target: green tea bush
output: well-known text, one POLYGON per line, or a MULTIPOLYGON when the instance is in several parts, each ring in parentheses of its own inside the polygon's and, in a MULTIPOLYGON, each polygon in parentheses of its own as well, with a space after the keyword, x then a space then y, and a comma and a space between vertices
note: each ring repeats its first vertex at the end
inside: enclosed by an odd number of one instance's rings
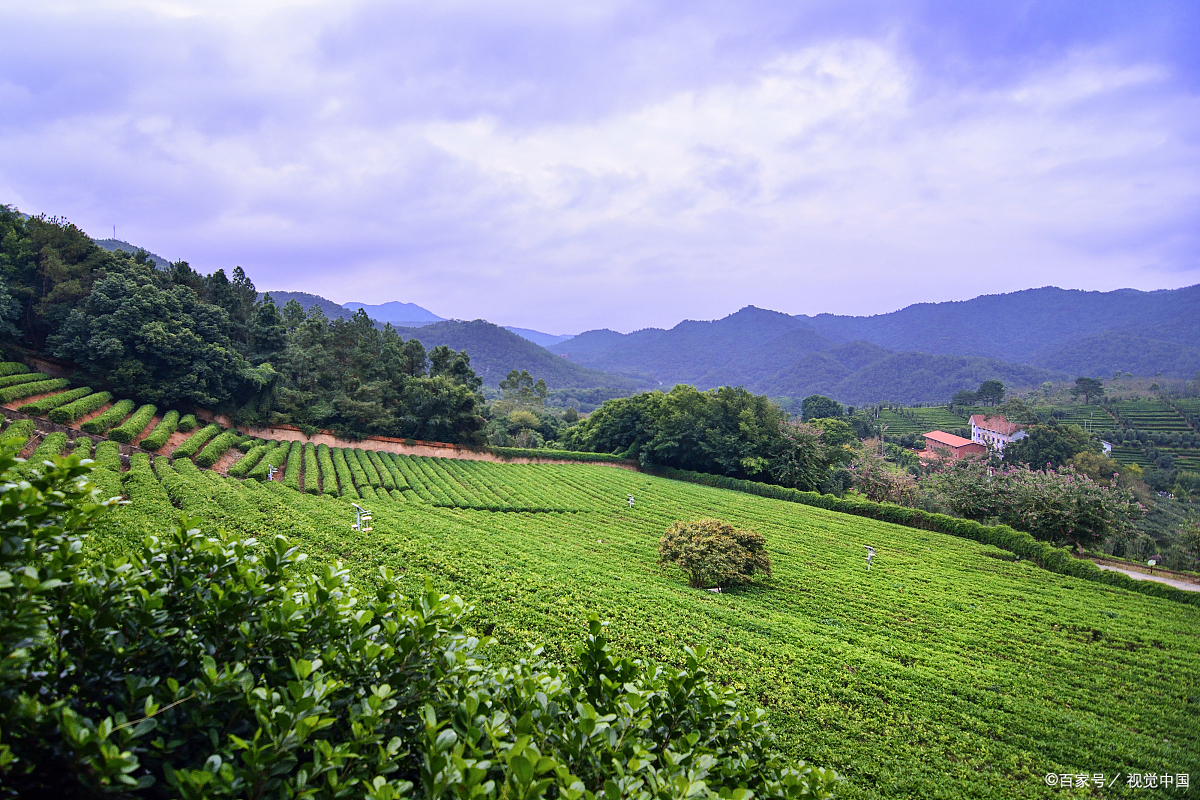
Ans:
POLYGON ((1074 558, 1068 551, 1037 540, 1031 535, 1004 525, 990 526, 974 521, 897 505, 845 498, 721 476, 666 468, 654 468, 653 473, 664 477, 743 492, 870 518, 914 528, 942 533, 996 546, 1014 553, 1049 571, 1189 604, 1200 605, 1200 592, 1188 592, 1157 582, 1136 580, 1118 572, 1101 570, 1090 560, 1074 558))
POLYGON ((397 488, 395 480, 391 473, 387 468, 378 452, 374 451, 364 451, 371 463, 375 468, 379 476, 383 488, 390 491, 397 488))
POLYGON ((303 454, 303 484, 302 488, 307 494, 320 494, 318 460, 315 446, 310 442, 304 445, 303 454))
POLYGON ((220 433, 221 429, 219 425, 212 423, 198 430, 176 448, 170 455, 174 458, 189 458, 195 455, 206 444, 220 433))
POLYGON ((117 402, 104 412, 82 424, 79 428, 88 433, 100 435, 119 424, 135 409, 135 403, 131 400, 125 399, 117 402))
POLYGON ((363 474, 367 480, 367 484, 373 488, 378 488, 382 486, 381 477, 376 468, 370 459, 366 450, 356 448, 351 451, 357 460, 363 474))
POLYGON ((335 467, 332 460, 331 449, 325 444, 320 444, 317 448, 317 457, 321 480, 321 494, 337 497, 339 493, 335 467))
POLYGON ((194 414, 188 414, 179 420, 177 430, 181 432, 190 432, 198 427, 198 420, 194 414))
POLYGON ((340 448, 331 448, 331 455, 333 467, 341 490, 341 497, 357 498, 361 496, 356 488, 351 469, 344 450, 340 448))
POLYGON ((99 392, 87 395, 77 400, 51 410, 48 415, 50 420, 57 423, 70 425, 78 419, 100 408, 114 398, 110 392, 99 392))
POLYGON ((242 436, 235 430, 228 430, 213 438, 200 452, 195 459, 196 465, 202 468, 210 468, 222 457, 237 444, 242 436))
POLYGON ((9 403, 22 398, 64 389, 70 386, 70 381, 66 379, 49 379, 36 381, 0 388, 0 403, 9 403))
POLYGON ((71 448, 68 454, 78 456, 82 459, 90 459, 93 448, 93 441, 87 437, 77 437, 71 444, 71 448))
POLYGON ((289 453, 289 444, 280 442, 263 457, 248 473, 248 477, 260 481, 267 481, 271 467, 277 469, 283 464, 289 453))
POLYGON ((109 432, 108 438, 123 443, 130 443, 148 426, 158 409, 155 405, 146 404, 140 407, 123 423, 109 432))
POLYGON ((251 469, 258 464, 262 457, 277 444, 275 443, 265 443, 256 446, 247 452, 244 456, 228 468, 227 473, 230 477, 244 478, 251 469))
POLYGON ((141 441, 139 445, 143 450, 157 451, 165 445, 177 429, 180 415, 178 411, 172 410, 166 413, 152 432, 141 441))
POLYGON ((302 462, 303 444, 298 441, 293 441, 290 445, 286 459, 286 463, 283 482, 289 488, 299 491, 301 487, 299 482, 302 468, 302 462))
POLYGON ((28 475, 35 471, 40 472, 46 472, 46 462, 59 454, 67 444, 67 434, 60 432, 52 432, 47 434, 30 455, 26 458, 25 463, 18 466, 13 472, 20 475, 28 475))
POLYGON ((42 373, 23 373, 0 377, 0 387, 5 387, 37 381, 46 380, 50 379, 50 376, 42 373))
POLYGON ((114 473, 119 473, 121 468, 119 444, 109 440, 97 443, 93 457, 97 467, 114 473))
POLYGON ((88 396, 92 391, 90 387, 84 387, 44 397, 40 400, 25 404, 19 407, 20 412, 41 416, 54 409, 88 396))
MULTIPOLYGON (((491 665, 479 658, 480 641, 463 633, 462 620, 471 611, 461 599, 427 590, 411 599, 402 596, 392 570, 383 568, 372 591, 360 593, 340 564, 302 573, 303 556, 281 536, 263 544, 219 535, 206 538, 191 519, 159 539, 150 537, 132 557, 88 561, 78 534, 106 511, 86 481, 89 469, 69 459, 25 488, 9 483, 0 495, 1 519, 0 575, 22 575, 0 585, 0 793, 9 796, 245 797, 402 798, 617 800, 624 797, 747 800, 751 797, 829 798, 839 782, 833 771, 792 762, 778 749, 760 708, 708 677, 702 652, 684 651, 681 669, 612 656, 601 624, 595 617, 568 667, 547 663, 537 653, 512 665, 491 665)), ((11 466, 10 453, 0 454, 0 472, 11 466)))
POLYGON ((10 423, 0 434, 0 440, 11 440, 14 446, 16 446, 16 452, 20 451, 34 433, 36 429, 35 422, 30 419, 23 419, 10 423))
POLYGON ((771 575, 771 563, 766 551, 765 538, 755 531, 736 529, 730 524, 717 519, 707 518, 689 522, 677 521, 669 527, 659 542, 659 564, 677 566, 687 575, 692 588, 724 587, 750 582, 756 572, 771 575))
POLYGON ((19 362, 0 362, 0 376, 8 376, 18 374, 30 373, 30 368, 26 365, 19 362))
POLYGON ((250 435, 245 435, 240 438, 236 446, 241 452, 246 453, 254 447, 258 445, 263 444, 263 440, 250 435))

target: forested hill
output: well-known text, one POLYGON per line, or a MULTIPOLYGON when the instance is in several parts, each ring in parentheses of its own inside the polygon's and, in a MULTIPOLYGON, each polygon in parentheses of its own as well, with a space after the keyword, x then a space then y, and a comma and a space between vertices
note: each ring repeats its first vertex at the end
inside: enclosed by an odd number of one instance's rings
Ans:
POLYGON ((563 358, 511 331, 483 320, 469 321, 445 321, 415 328, 397 328, 404 338, 418 339, 428 349, 442 344, 456 350, 466 350, 470 357, 472 367, 483 380, 485 386, 494 387, 512 370, 526 370, 535 377, 544 380, 550 389, 604 388, 610 390, 614 396, 649 387, 648 379, 635 376, 620 376, 584 367, 563 358))
POLYGON ((258 296, 260 302, 268 293, 276 305, 282 308, 290 301, 295 300, 306 312, 317 307, 330 319, 350 319, 354 316, 354 312, 332 301, 318 295, 303 292, 287 291, 270 291, 268 292, 260 292, 258 296))

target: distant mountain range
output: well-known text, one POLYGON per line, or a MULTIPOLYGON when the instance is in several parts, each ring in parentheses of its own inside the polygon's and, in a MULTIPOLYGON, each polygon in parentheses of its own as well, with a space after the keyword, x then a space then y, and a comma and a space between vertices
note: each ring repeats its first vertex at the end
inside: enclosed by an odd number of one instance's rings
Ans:
POLYGON ((398 327, 417 327, 440 321, 445 319, 413 303, 404 303, 396 301, 391 301, 381 304, 373 305, 356 302, 345 303, 342 307, 352 312, 362 307, 372 319, 382 322, 388 322, 398 327))
POLYGON ((1081 375, 1108 377, 1117 372, 1190 378, 1200 366, 1200 285, 1177 290, 1092 292, 1044 288, 951 303, 919 304, 895 312, 869 317, 789 315, 750 306, 723 319, 710 322, 684 321, 670 330, 647 329, 623 335, 609 330, 587 331, 558 346, 573 361, 590 367, 666 385, 689 383, 702 388, 739 384, 765 395, 799 397, 821 392, 848 403, 939 401, 992 377, 1011 385, 1028 385, 1081 375))

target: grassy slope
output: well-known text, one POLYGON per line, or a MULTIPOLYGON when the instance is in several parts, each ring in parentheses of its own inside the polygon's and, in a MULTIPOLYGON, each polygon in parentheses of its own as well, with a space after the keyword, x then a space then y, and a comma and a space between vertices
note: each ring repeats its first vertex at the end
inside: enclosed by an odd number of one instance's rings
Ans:
MULTIPOLYGON (((847 797, 976 797, 1057 795, 1041 782, 1046 772, 1200 772, 1200 727, 1195 724, 1200 695, 1200 610, 1047 573, 1029 564, 1003 560, 1009 554, 970 542, 815 509, 603 467, 511 465, 412 459, 432 483, 459 470, 454 496, 522 497, 536 490, 549 508, 582 509, 556 513, 505 513, 432 506, 433 491, 406 491, 407 500, 373 499, 361 503, 375 512, 374 532, 351 532, 352 508, 342 499, 301 495, 279 484, 240 483, 183 465, 159 470, 172 500, 240 533, 286 533, 319 561, 340 557, 365 582, 384 563, 402 570, 414 590, 428 574, 438 586, 476 602, 473 625, 497 637, 496 657, 521 655, 527 642, 544 642, 551 657, 566 659, 591 610, 610 620, 617 647, 654 658, 674 659, 683 645, 710 647, 720 677, 743 687, 771 711, 773 725, 788 748, 808 761, 833 766, 848 777, 847 797), (714 514, 767 534, 776 575, 761 586, 723 596, 689 589, 679 575, 661 572, 655 564, 657 539, 671 520, 714 514), (871 574, 864 571, 863 543, 873 544, 879 554, 871 574), (633 511, 624 505, 627 492, 637 497, 633 511)), ((141 468, 131 504, 96 536, 107 549, 119 547, 122 527, 145 532, 174 514, 141 468)))

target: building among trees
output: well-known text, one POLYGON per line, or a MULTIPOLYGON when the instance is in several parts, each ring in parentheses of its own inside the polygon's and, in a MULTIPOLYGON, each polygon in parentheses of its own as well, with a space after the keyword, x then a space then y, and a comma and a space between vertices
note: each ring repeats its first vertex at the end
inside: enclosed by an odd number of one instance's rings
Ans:
POLYGON ((931 458, 940 452, 949 456, 950 460, 958 460, 969 454, 985 454, 987 449, 984 445, 944 431, 936 430, 923 434, 927 445, 921 455, 922 461, 931 458))
POLYGON ((978 414, 970 416, 970 421, 972 433, 972 441, 1002 453, 1006 444, 1025 437, 1025 425, 1011 422, 1003 415, 985 415, 978 414))

